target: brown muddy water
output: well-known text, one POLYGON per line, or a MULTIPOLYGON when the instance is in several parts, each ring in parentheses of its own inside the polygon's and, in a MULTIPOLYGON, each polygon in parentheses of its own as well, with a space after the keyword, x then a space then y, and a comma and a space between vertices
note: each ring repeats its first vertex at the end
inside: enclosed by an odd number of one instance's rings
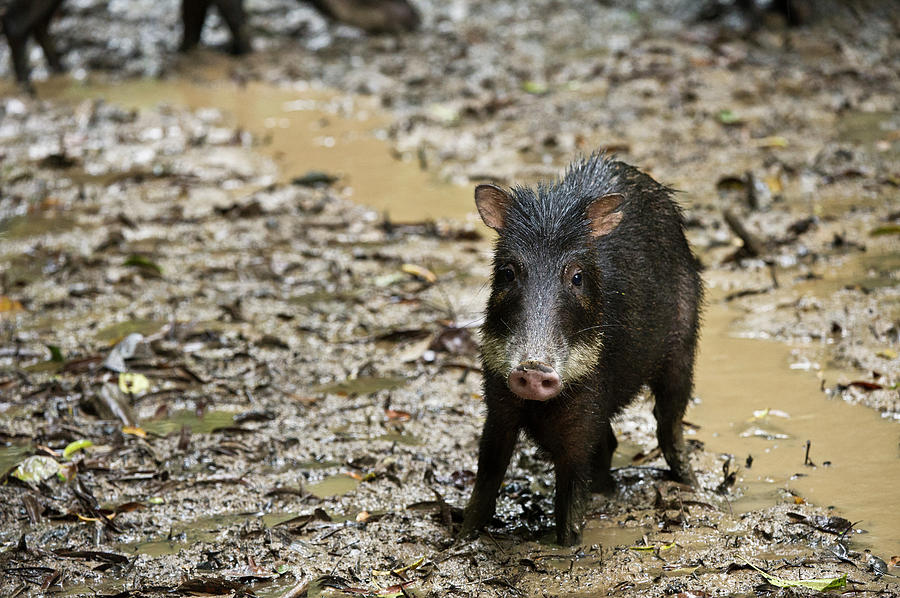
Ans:
POLYGON ((200 52, 197 64, 185 68, 181 77, 162 80, 144 79, 115 84, 72 83, 69 79, 55 78, 38 85, 39 97, 58 100, 101 99, 130 108, 145 109, 163 104, 176 105, 194 110, 214 107, 221 111, 228 125, 248 130, 262 141, 261 150, 276 162, 283 181, 289 181, 315 170, 339 177, 338 188, 345 197, 387 213, 393 222, 406 222, 445 217, 464 219, 474 213, 470 187, 441 182, 414 157, 393 155, 383 140, 389 120, 372 99, 344 95, 305 84, 292 89, 259 82, 236 83, 227 76, 227 59, 200 52))
POLYGON ((856 541, 882 554, 897 554, 900 549, 900 517, 896 516, 892 497, 900 496, 900 432, 895 423, 882 419, 876 411, 825 397, 818 378, 810 371, 792 370, 791 347, 776 341, 739 338, 728 331, 735 314, 724 307, 712 304, 707 310, 702 335, 696 393, 702 400, 690 408, 686 419, 700 426, 699 433, 711 451, 734 454, 734 465, 740 469, 737 485, 743 488, 745 495, 731 506, 736 513, 793 500, 793 496, 819 506, 836 508, 837 513, 853 521, 869 533, 856 537, 856 541), (810 444, 809 459, 814 465, 805 464, 807 440, 810 444), (750 455, 753 463, 749 468, 746 462, 750 455))
MULTIPOLYGON (((736 313, 712 300, 706 314, 702 338, 697 387, 700 402, 690 408, 686 419, 700 428, 696 433, 711 451, 734 454, 733 465, 739 468, 738 484, 744 495, 730 506, 738 513, 786 501, 804 501, 820 506, 834 506, 837 512, 869 532, 855 540, 879 554, 900 554, 900 522, 892 497, 900 496, 900 431, 894 423, 881 419, 875 411, 828 398, 820 389, 821 382, 813 372, 792 370, 790 346, 773 341, 739 338, 729 330, 736 313), (807 440, 810 444, 809 459, 814 465, 805 462, 807 440)), ((139 109, 165 103, 197 110, 213 106, 222 111, 225 121, 245 129, 263 140, 262 150, 275 160, 285 181, 315 170, 339 175, 344 195, 389 214, 394 221, 409 221, 443 217, 473 220, 471 188, 442 182, 413 160, 397 159, 383 139, 388 117, 370 100, 341 96, 324 88, 278 88, 258 82, 238 84, 218 76, 196 74, 167 80, 133 81, 117 85, 50 81, 38 86, 42 97, 73 100, 97 98, 139 109)), ((605 529, 600 521, 590 523, 586 534, 610 544, 630 544, 640 535, 641 530, 605 529)), ((320 493, 348 491, 357 482, 350 477, 324 481, 320 493)), ((843 278, 838 272, 812 284, 831 288, 843 278)))

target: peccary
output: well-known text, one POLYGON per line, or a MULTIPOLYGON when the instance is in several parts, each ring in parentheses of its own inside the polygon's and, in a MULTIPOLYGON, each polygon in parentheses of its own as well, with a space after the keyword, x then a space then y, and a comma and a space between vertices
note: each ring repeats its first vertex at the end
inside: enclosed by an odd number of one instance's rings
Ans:
POLYGON ((462 535, 471 535, 492 517, 500 484, 510 461, 520 429, 524 429, 553 460, 556 480, 555 513, 557 543, 568 546, 580 541, 586 504, 591 491, 607 491, 615 487, 609 464, 617 444, 610 421, 647 384, 654 393, 658 443, 676 481, 696 483, 683 444, 682 418, 692 391, 693 368, 703 290, 699 265, 686 242, 682 213, 672 198, 673 191, 630 165, 597 154, 573 162, 561 179, 532 188, 517 187, 509 191, 487 183, 475 187, 475 203, 484 222, 499 233, 494 250, 492 288, 482 332, 482 358, 487 415, 482 433, 475 486, 464 515, 462 535))

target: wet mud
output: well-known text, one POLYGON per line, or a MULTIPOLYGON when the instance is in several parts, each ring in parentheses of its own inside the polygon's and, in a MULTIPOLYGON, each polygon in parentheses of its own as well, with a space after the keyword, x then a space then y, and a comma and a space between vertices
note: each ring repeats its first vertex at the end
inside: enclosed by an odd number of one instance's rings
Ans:
MULTIPOLYGON (((401 38, 368 38, 326 23, 297 3, 250 3, 257 53, 238 62, 206 49, 188 59, 175 57, 166 28, 177 13, 164 2, 140 3, 142 9, 75 1, 57 23, 72 76, 39 81, 37 101, 2 89, 0 184, 0 595, 160 595, 597 596, 813 595, 826 585, 779 589, 788 581, 825 579, 839 592, 896 595, 900 534, 892 498, 899 493, 900 266, 897 259, 899 121, 897 18, 861 2, 866 21, 837 9, 798 30, 775 21, 750 34, 721 21, 697 25, 683 3, 661 3, 640 14, 623 3, 422 3, 424 30, 401 38), (701 488, 693 490, 664 481, 648 400, 637 401, 616 423, 615 495, 594 495, 582 547, 552 545, 552 471, 531 443, 523 441, 502 489, 496 518, 477 540, 457 543, 453 535, 472 485, 482 414, 477 329, 487 290, 491 236, 471 216, 472 181, 524 182, 555 175, 574 153, 604 147, 682 190, 691 240, 710 286, 696 388, 686 430, 701 488)), ((215 25, 204 40, 215 46, 226 34, 215 25)))

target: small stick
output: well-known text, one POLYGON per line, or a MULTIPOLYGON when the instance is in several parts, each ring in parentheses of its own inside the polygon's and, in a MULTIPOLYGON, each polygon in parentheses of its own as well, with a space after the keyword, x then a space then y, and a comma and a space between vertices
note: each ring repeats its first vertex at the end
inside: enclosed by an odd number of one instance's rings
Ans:
POLYGON ((765 252, 765 244, 745 228, 743 224, 731 210, 723 209, 723 217, 726 223, 729 227, 742 241, 744 246, 750 257, 762 256, 765 252))

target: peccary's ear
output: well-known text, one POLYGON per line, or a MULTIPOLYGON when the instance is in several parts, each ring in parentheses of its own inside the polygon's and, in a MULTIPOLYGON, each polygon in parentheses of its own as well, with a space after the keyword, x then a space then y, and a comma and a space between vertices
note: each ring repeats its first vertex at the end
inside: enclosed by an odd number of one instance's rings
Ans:
POLYGON ((590 236, 596 238, 607 234, 614 230, 621 220, 624 214, 615 211, 620 205, 625 196, 619 193, 610 193, 594 200, 586 209, 586 215, 590 222, 590 236))
POLYGON ((491 184, 480 184, 475 189, 475 202, 480 215, 484 223, 495 230, 500 231, 504 228, 506 212, 511 202, 511 198, 509 194, 498 186, 491 184))

